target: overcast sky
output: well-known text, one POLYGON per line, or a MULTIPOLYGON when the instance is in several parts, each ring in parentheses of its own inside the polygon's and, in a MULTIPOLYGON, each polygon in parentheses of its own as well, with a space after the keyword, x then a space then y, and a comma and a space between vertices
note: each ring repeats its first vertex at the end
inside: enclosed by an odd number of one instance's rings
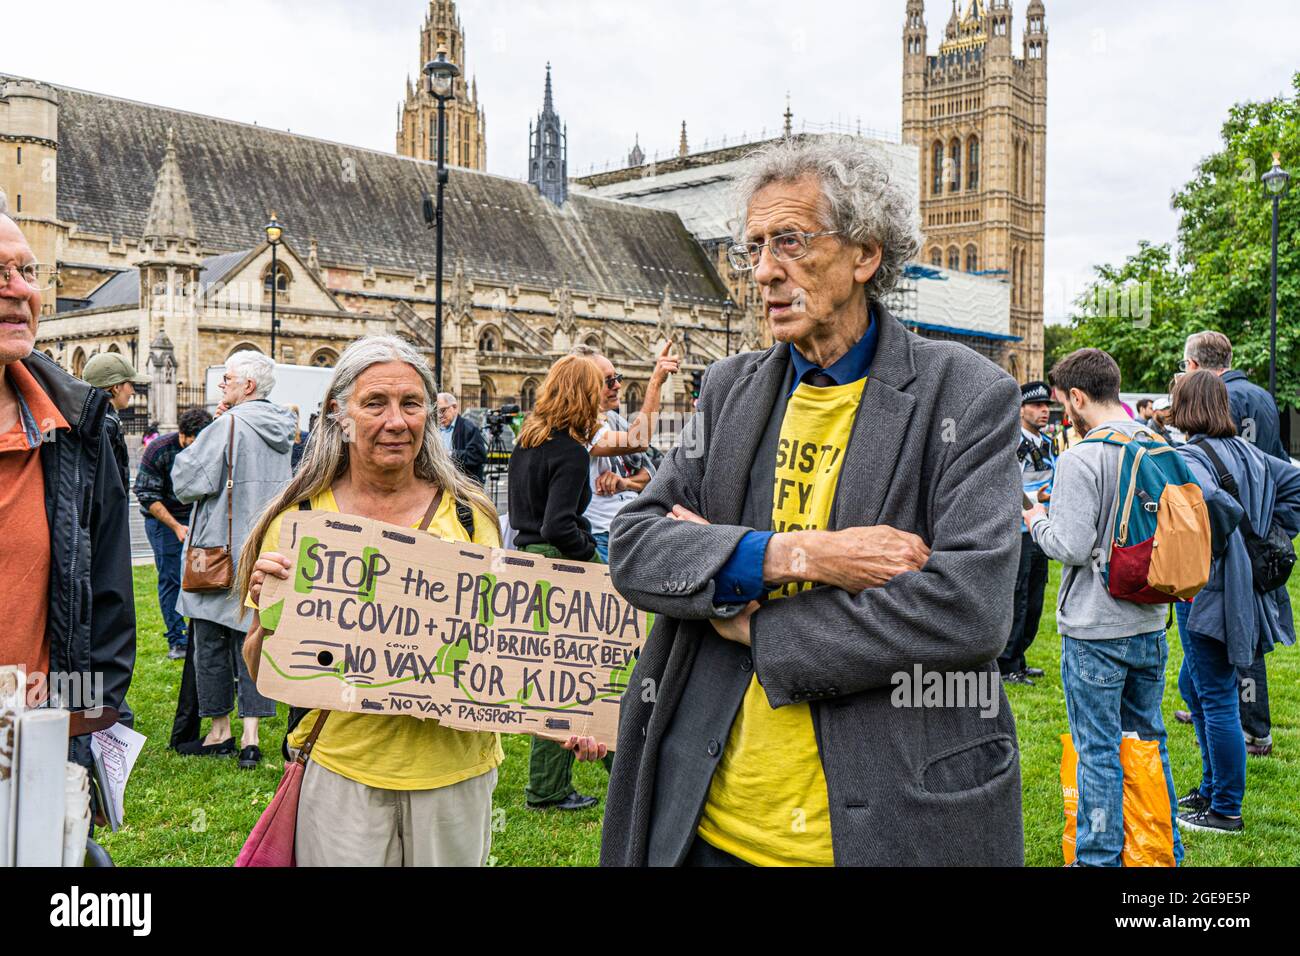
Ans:
MULTIPOLYGON (((553 64, 556 106, 569 128, 570 176, 622 160, 638 134, 647 154, 675 152, 682 119, 693 150, 778 129, 789 90, 796 125, 838 123, 900 135, 903 0, 462 0, 458 6, 467 37, 467 71, 475 77, 487 119, 489 171, 523 178, 528 123, 540 109, 546 61, 553 64)), ((1048 28, 1047 317, 1060 317, 1096 262, 1119 261, 1142 239, 1169 241, 1177 225, 1169 198, 1217 143, 1220 125, 1232 103, 1282 94, 1299 65, 1300 3, 1234 4, 1214 0, 1046 0, 1048 28)), ((428 0, 42 0, 22 17, 41 42, 5 44, 0 71, 391 152, 406 76, 418 72, 418 39, 428 0)), ((950 2, 926 3, 932 54, 949 15, 950 2)), ((1013 0, 1015 47, 1023 31, 1025 0, 1013 0)))

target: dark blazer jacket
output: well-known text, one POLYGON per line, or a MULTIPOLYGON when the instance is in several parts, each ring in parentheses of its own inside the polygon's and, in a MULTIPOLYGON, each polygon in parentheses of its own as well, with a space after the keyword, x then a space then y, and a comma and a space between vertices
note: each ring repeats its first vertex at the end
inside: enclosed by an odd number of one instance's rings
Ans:
POLYGON ((1231 413, 1240 435, 1253 443, 1262 451, 1289 464, 1291 460, 1281 440, 1279 413, 1272 397, 1265 389, 1249 381, 1243 372, 1233 369, 1224 373, 1221 377, 1229 396, 1231 413))
POLYGON ((487 449, 482 431, 472 421, 459 414, 453 426, 452 445, 453 459, 463 473, 481 483, 483 482, 487 449))
POLYGON ((776 441, 791 376, 789 346, 734 356, 712 365, 704 379, 698 411, 646 490, 613 520, 610 547, 612 581, 628 599, 658 615, 625 695, 605 815, 601 858, 604 865, 677 865, 687 854, 714 770, 751 677, 755 671, 773 708, 808 701, 827 782, 834 854, 837 865, 1023 865, 1023 830, 1019 758, 1013 715, 996 674, 995 660, 1007 641, 1019 552, 1020 478, 1015 453, 1020 389, 1006 373, 964 346, 919 338, 878 307, 879 344, 843 463, 830 520, 830 529, 885 524, 920 535, 933 550, 926 567, 855 595, 825 586, 765 604, 752 618, 751 649, 722 639, 713 630, 713 579, 747 529, 769 527, 776 441), (900 673, 914 674, 918 664, 924 672, 965 672, 990 685, 997 715, 982 717, 981 706, 901 707, 890 702, 900 673), (705 516, 709 526, 662 519, 675 502, 705 516))

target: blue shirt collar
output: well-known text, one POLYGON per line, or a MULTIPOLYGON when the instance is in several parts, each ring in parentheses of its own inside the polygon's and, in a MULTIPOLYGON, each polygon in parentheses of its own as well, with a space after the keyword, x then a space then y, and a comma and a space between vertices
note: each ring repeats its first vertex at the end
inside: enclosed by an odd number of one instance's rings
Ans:
POLYGON ((874 306, 871 312, 871 321, 868 329, 858 341, 839 359, 828 368, 823 370, 803 356, 795 346, 791 345, 791 355, 794 371, 791 393, 797 388, 806 373, 810 370, 823 371, 833 379, 837 385, 845 385, 867 377, 874 357, 877 346, 879 323, 874 306))

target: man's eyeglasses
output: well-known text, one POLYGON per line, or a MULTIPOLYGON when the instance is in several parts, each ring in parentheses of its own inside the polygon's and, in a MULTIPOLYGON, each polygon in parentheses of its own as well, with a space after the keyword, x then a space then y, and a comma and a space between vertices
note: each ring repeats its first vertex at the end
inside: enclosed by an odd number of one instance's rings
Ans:
POLYGON ((810 241, 815 238, 839 234, 837 230, 812 233, 797 231, 779 234, 764 242, 743 242, 731 244, 728 249, 728 258, 733 268, 739 271, 751 271, 758 266, 763 248, 767 247, 777 261, 792 261, 802 258, 808 254, 810 241))
POLYGON ((623 374, 616 374, 612 376, 607 376, 604 380, 606 388, 613 388, 619 385, 623 382, 624 378, 623 374))
POLYGON ((54 286, 58 273, 58 268, 33 262, 22 266, 0 266, 0 286, 7 286, 11 281, 14 274, 21 276, 25 284, 32 287, 38 291, 44 291, 54 286))

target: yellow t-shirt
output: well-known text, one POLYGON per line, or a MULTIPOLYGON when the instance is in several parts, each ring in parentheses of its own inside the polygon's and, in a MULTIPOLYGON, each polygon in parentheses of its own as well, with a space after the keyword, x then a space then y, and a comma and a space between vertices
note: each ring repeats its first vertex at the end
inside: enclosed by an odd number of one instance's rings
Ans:
MULTIPOLYGON (((834 863, 826 782, 817 746, 809 703, 798 703, 772 709, 756 674, 749 686, 714 775, 698 829, 699 836, 713 846, 750 863, 763 866, 830 865, 834 863)), ((774 532, 822 529, 827 524, 849 438, 866 379, 845 385, 820 388, 802 383, 791 397, 782 424, 776 461, 771 528, 774 532)), ((771 601, 813 586, 811 581, 783 586, 768 594, 771 601)))
MULTIPOLYGON (((313 749, 311 758, 327 769, 368 786, 394 790, 420 790, 444 787, 486 773, 505 759, 498 733, 454 730, 442 726, 438 721, 403 715, 380 715, 332 711, 313 749)), ((444 495, 429 526, 429 533, 454 541, 470 540, 456 514, 452 496, 444 495)), ((476 511, 473 542, 489 546, 500 546, 499 527, 490 517, 476 511)), ((315 709, 305 716, 289 737, 289 747, 302 747, 320 713, 315 709)), ((340 511, 330 488, 311 499, 312 509, 336 512, 340 511)), ((275 550, 284 513, 275 518, 262 541, 261 551, 275 550)))

